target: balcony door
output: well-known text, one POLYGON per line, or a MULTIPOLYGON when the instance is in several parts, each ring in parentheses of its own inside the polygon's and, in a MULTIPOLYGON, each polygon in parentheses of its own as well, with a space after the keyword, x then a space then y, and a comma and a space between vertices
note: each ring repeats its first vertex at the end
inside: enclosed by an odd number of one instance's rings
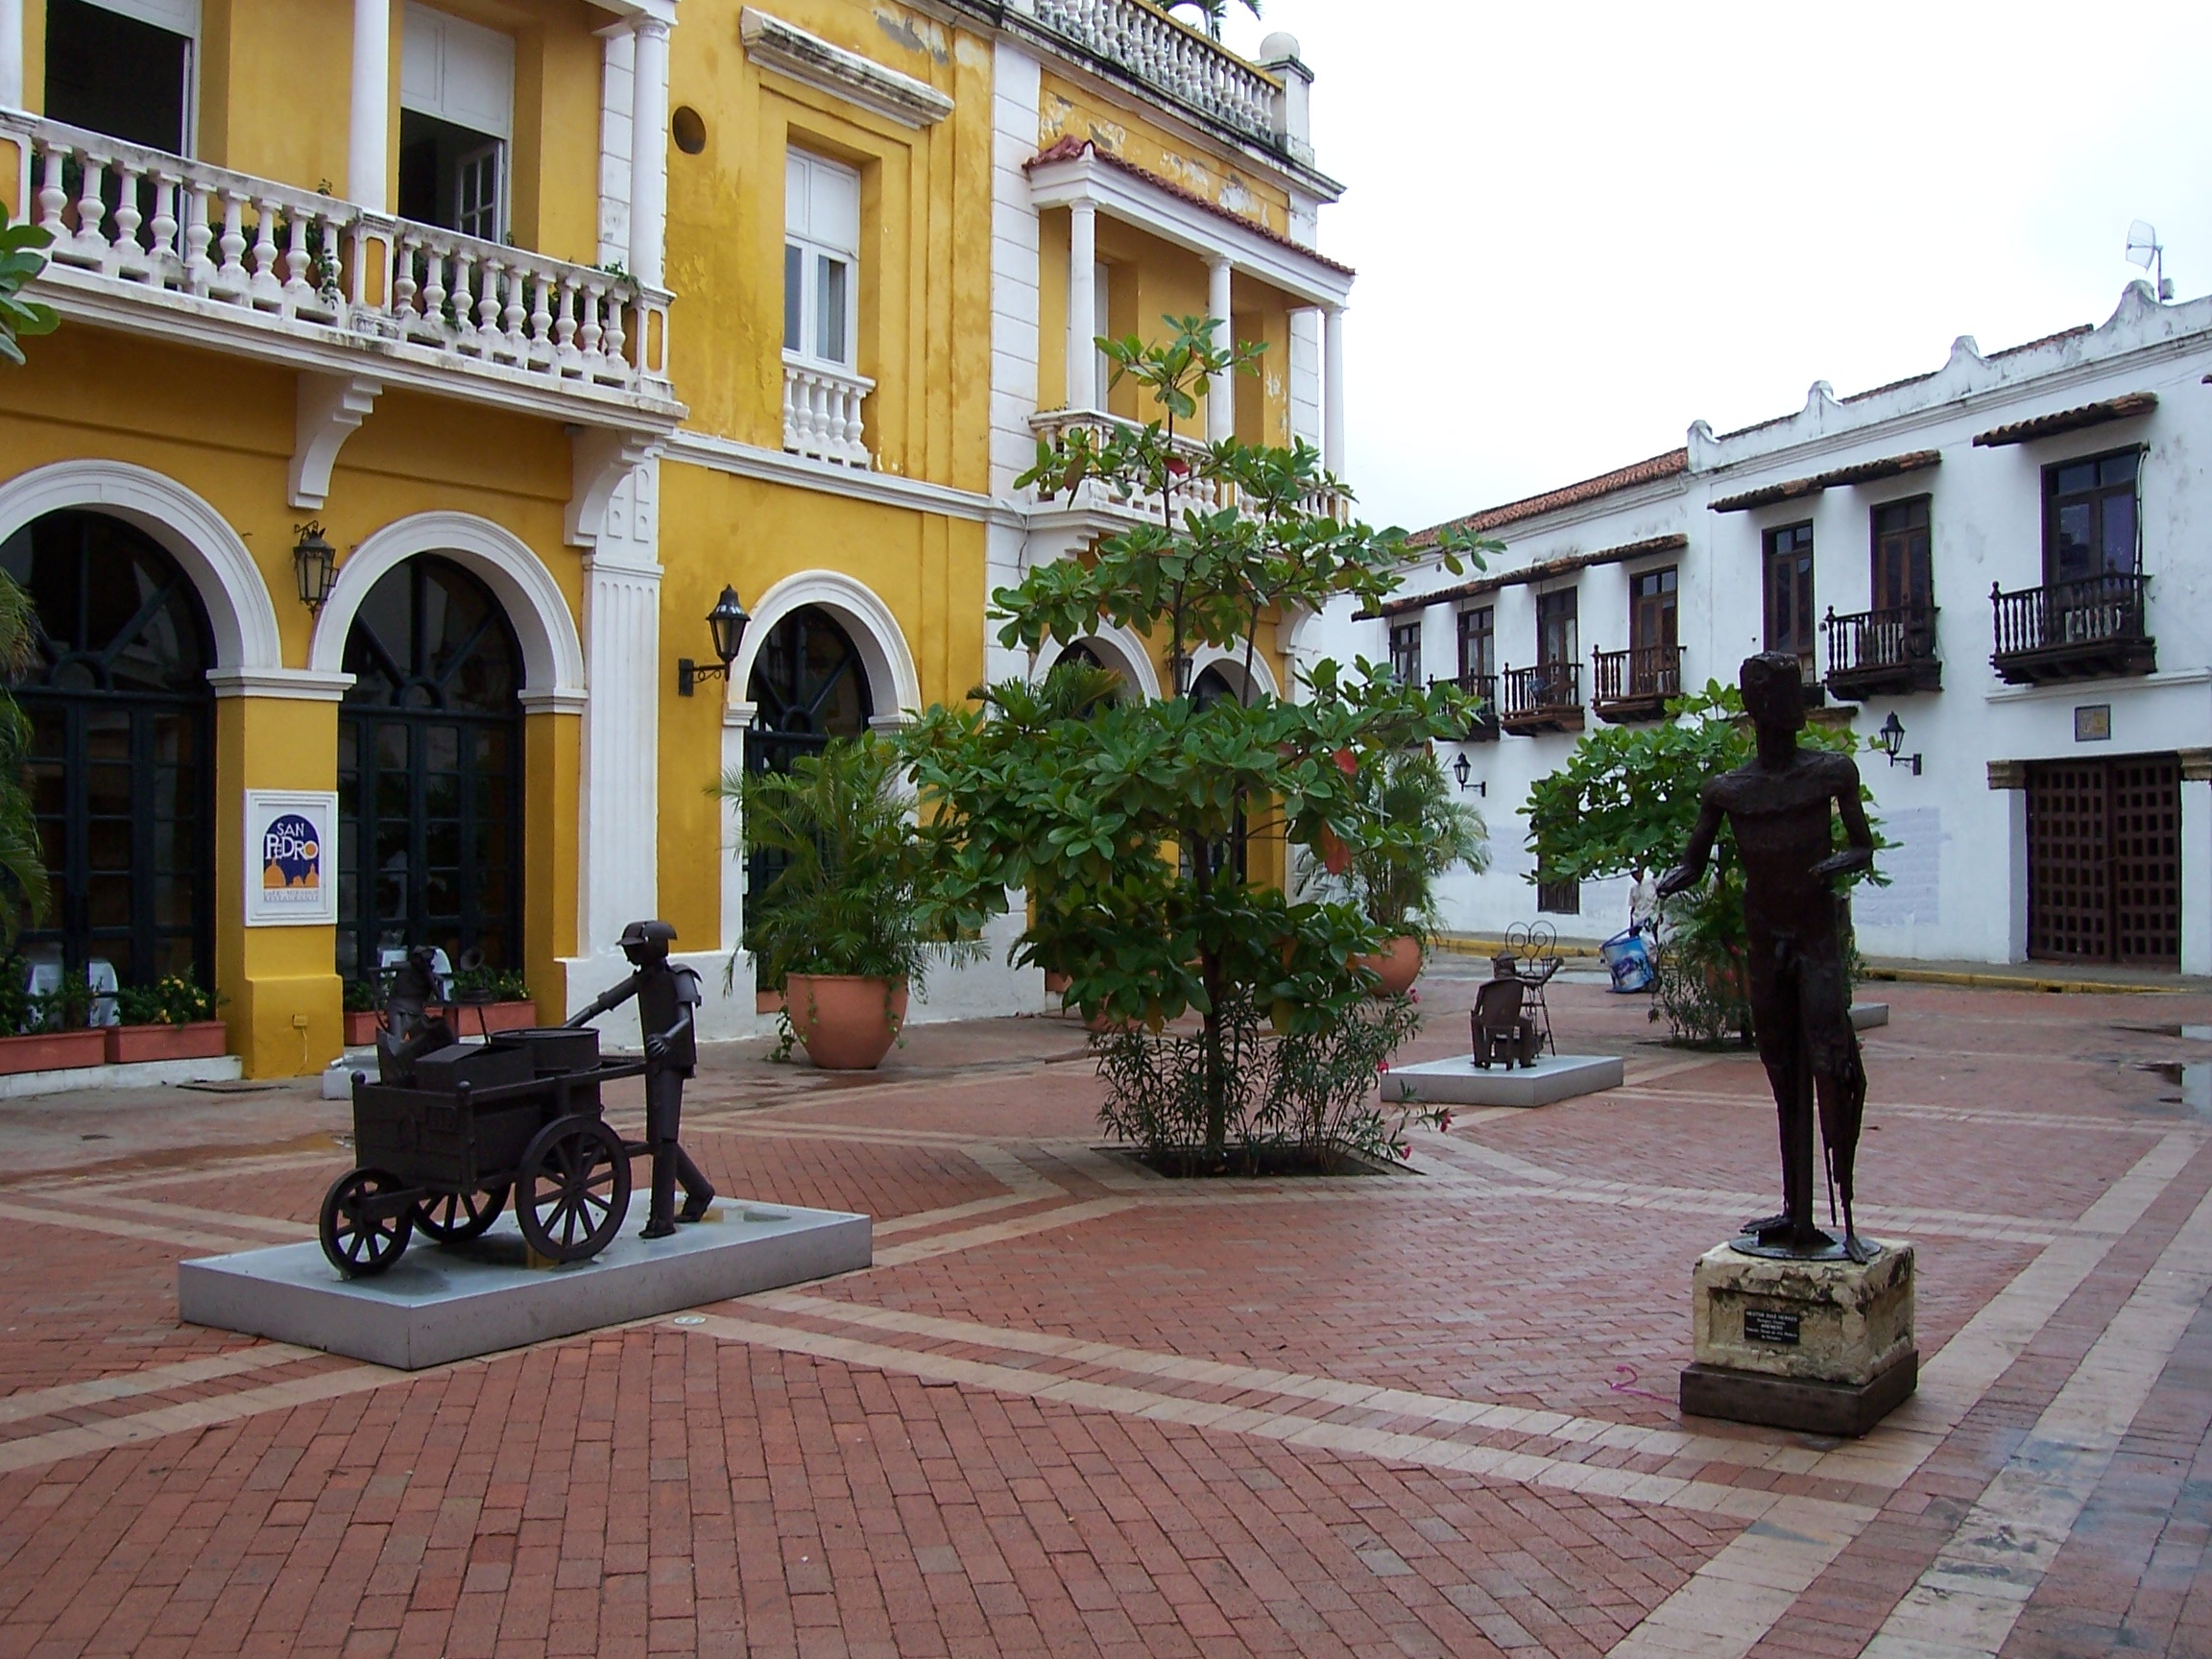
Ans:
POLYGON ((171 154, 190 153, 194 41, 198 27, 199 0, 45 0, 44 115, 49 119, 171 154))
POLYGON ((349 979, 368 977, 409 946, 433 945, 454 961, 472 949, 493 969, 521 968, 523 718, 518 699, 523 668, 516 637, 495 597, 474 575, 449 560, 423 554, 385 574, 363 601, 349 632, 343 666, 355 678, 341 706, 339 724, 340 866, 339 972, 349 979))
POLYGON ((515 46, 514 37, 410 1, 403 10, 397 212, 402 217, 493 242, 505 242, 509 231, 510 153, 514 131, 515 46))
POLYGON ((2130 576, 2139 570, 2137 480, 2140 450, 2132 448, 2045 468, 2045 582, 2053 586, 2114 575, 2130 576))
POLYGON ((1814 537, 1811 522, 1767 531, 1764 539, 1764 650, 1793 654, 1800 659, 1806 683, 1811 685, 1815 679, 1815 665, 1814 537))
POLYGON ((206 616, 192 584, 168 552, 133 525, 92 512, 63 511, 38 518, 0 546, 0 565, 25 591, 34 606, 33 662, 10 686, 31 727, 27 775, 52 899, 47 915, 20 934, 23 954, 81 972, 95 961, 110 964, 120 985, 149 983, 164 974, 188 972, 212 984, 212 697, 204 676, 214 658, 206 616))
POLYGON ((1671 566, 1633 575, 1630 584, 1630 668, 1627 690, 1630 696, 1674 695, 1679 693, 1678 667, 1674 655, 1678 637, 1678 568, 1671 566))

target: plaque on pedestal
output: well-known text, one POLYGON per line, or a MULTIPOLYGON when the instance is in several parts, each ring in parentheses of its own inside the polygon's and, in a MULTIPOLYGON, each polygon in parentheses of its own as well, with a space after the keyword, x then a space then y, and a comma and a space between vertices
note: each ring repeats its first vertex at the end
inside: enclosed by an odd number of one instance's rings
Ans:
POLYGON ((1910 1243, 1875 1244, 1870 1262, 1854 1262, 1839 1249, 1827 1260, 1748 1252, 1745 1239, 1715 1247, 1699 1260, 1694 1275, 1695 1362, 1682 1373, 1679 1400, 1684 1412, 1831 1435, 1863 1435, 1914 1390, 1917 1366, 1913 1330, 1914 1251, 1910 1243))

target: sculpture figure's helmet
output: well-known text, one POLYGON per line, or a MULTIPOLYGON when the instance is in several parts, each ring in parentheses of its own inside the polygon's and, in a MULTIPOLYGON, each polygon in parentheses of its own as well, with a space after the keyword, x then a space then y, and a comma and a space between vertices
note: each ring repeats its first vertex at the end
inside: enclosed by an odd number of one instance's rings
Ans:
POLYGON ((634 965, 643 966, 650 962, 664 962, 669 954, 669 947, 678 935, 670 924, 660 919, 629 923, 620 937, 619 945, 625 955, 634 965))
POLYGON ((1744 659, 1740 669, 1740 686, 1745 709, 1756 728, 1779 727, 1793 732, 1805 725, 1805 698, 1800 659, 1790 652, 1763 652, 1744 659))

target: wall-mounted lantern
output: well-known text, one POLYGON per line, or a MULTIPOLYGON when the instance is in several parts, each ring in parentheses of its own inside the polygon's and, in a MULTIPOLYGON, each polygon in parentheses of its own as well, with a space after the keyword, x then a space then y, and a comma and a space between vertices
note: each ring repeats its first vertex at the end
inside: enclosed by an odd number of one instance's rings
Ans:
MULTIPOLYGON (((1455 761, 1452 768, 1459 789, 1463 792, 1469 789, 1472 768, 1469 757, 1462 752, 1455 761)), ((1479 796, 1486 799, 1487 789, 1487 779, 1477 781, 1473 786, 1479 796)))
POLYGON ((1913 776, 1922 774, 1922 755, 1916 752, 1908 757, 1901 754, 1905 736, 1905 730, 1896 711, 1892 709, 1874 738, 1874 745, 1886 754, 1892 767, 1908 763, 1913 776))
POLYGON ((678 694, 685 697, 692 697, 697 681, 711 678, 728 679, 750 619, 733 586, 725 586, 719 599, 706 618, 718 664, 704 664, 686 657, 678 661, 678 694))
POLYGON ((334 580, 336 550, 326 540, 319 521, 312 520, 295 527, 297 541, 294 550, 299 596, 313 613, 318 613, 326 601, 334 580))

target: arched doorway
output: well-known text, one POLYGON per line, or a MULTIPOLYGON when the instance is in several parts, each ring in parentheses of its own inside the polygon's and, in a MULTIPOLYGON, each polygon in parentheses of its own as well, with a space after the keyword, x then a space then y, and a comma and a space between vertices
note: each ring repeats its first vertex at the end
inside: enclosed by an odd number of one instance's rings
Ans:
POLYGON ((33 662, 12 685, 31 727, 30 782, 53 904, 41 926, 25 928, 20 947, 33 959, 60 960, 74 974, 95 960, 110 963, 120 984, 147 984, 166 974, 192 972, 202 985, 212 985, 212 695, 204 675, 215 660, 208 619, 196 589, 171 555, 137 526, 97 512, 69 509, 43 515, 0 545, 0 565, 29 595, 35 612, 33 662))
MULTIPOLYGON (((1230 836, 1210 848, 1212 868, 1231 868, 1239 881, 1246 879, 1248 864, 1248 831, 1246 815, 1240 805, 1237 810, 1230 836)), ((1230 681, 1217 666, 1209 666, 1198 673, 1192 685, 1191 700, 1194 709, 1202 710, 1222 702, 1241 702, 1230 681)))
POLYGON ((406 559, 383 575, 358 605, 348 635, 343 667, 356 678, 345 695, 339 721, 340 862, 338 968, 348 979, 371 978, 392 952, 421 943, 445 950, 452 962, 474 950, 493 970, 518 971, 521 965, 523 723, 521 652, 505 613, 485 583, 454 561, 427 554, 406 559))
MULTIPOLYGON (((745 747, 746 769, 755 772, 786 772, 800 756, 820 753, 831 737, 854 737, 865 732, 875 709, 866 665, 851 635, 826 608, 809 605, 790 613, 775 625, 761 645, 748 680, 746 697, 757 709, 745 747)), ((747 854, 746 890, 748 898, 763 889, 781 867, 781 854, 759 853, 747 854)))

